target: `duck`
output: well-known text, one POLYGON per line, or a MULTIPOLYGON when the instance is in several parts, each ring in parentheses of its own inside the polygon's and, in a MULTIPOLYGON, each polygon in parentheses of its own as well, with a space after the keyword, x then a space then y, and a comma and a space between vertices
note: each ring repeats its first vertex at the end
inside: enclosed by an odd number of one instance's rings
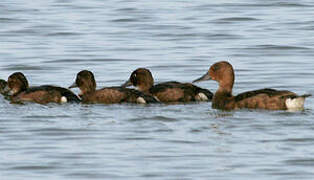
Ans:
POLYGON ((80 100, 73 92, 68 89, 56 86, 48 85, 37 86, 33 87, 29 87, 29 84, 27 79, 23 73, 21 72, 15 72, 8 77, 7 85, 5 89, 6 89, 7 95, 9 96, 9 100, 13 103, 22 104, 26 102, 31 102, 41 104, 54 103, 58 103, 60 104, 69 102, 70 103, 78 103, 81 101, 80 100))
POLYGON ((218 90, 215 93, 212 100, 212 109, 230 110, 243 109, 241 108, 252 109, 281 110, 303 110, 304 106, 305 98, 311 96, 310 94, 305 94, 300 96, 293 92, 286 90, 280 90, 272 89, 268 88, 250 91, 244 92, 237 95, 236 96, 232 95, 232 91, 234 83, 235 77, 234 70, 232 66, 229 62, 225 61, 220 61, 213 64, 205 74, 201 77, 193 81, 193 83, 209 80, 213 80, 218 82, 219 86, 218 90))
POLYGON ((7 81, 6 81, 2 79, 0 79, 0 94, 4 95, 5 96, 6 95, 5 88, 7 85, 7 81))
POLYGON ((213 94, 209 90, 201 88, 190 83, 182 83, 175 81, 170 81, 161 83, 154 85, 154 79, 149 69, 145 68, 138 68, 132 72, 129 78, 122 86, 123 87, 134 86, 138 90, 142 92, 153 96, 160 101, 164 103, 183 103, 199 101, 211 101, 213 94))
POLYGON ((126 88, 118 86, 116 87, 106 87, 96 90, 96 83, 94 75, 91 71, 87 70, 81 70, 77 75, 75 81, 69 88, 79 88, 81 92, 79 94, 82 100, 82 103, 89 104, 94 104, 98 103, 103 104, 128 103, 147 104, 154 103, 158 103, 160 102, 153 97, 145 94, 137 90, 133 89, 126 88))

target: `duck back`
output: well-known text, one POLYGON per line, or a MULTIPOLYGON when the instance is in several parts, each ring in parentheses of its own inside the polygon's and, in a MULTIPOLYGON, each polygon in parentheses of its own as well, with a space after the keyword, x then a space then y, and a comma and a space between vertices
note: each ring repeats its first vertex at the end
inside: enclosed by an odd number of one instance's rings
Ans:
POLYGON ((63 103, 67 102, 74 103, 78 103, 81 101, 80 100, 74 93, 67 89, 60 87, 53 86, 47 85, 42 85, 44 86, 31 87, 22 92, 16 96, 11 98, 13 103, 33 102, 41 104, 45 104, 53 102, 54 103, 63 103))
POLYGON ((165 102, 183 102, 198 101, 207 100, 205 101, 211 100, 213 95, 209 90, 203 89, 194 85, 190 83, 182 83, 174 81, 170 81, 170 82, 161 83, 154 86, 150 89, 150 93, 154 96, 156 96, 160 101, 165 102))
MULTIPOLYGON (((236 96, 232 96, 231 94, 226 94, 216 93, 212 104, 213 108, 229 110, 234 109, 248 108, 249 109, 257 109, 280 110, 286 110, 291 108, 295 103, 299 103, 299 101, 293 101, 294 99, 298 99, 301 97, 301 102, 305 100, 306 95, 304 96, 299 96, 292 92, 284 90, 279 90, 271 89, 263 89, 245 92, 240 94, 236 96)), ((297 108, 301 107, 300 103, 297 108)), ((303 103, 302 105, 303 108, 303 103)))
POLYGON ((140 103, 145 101, 148 104, 155 103, 159 103, 159 101, 157 99, 150 95, 139 91, 134 89, 123 88, 123 90, 128 94, 127 98, 128 97, 127 101, 130 102, 135 102, 140 103))
POLYGON ((158 103, 158 101, 153 97, 149 95, 143 93, 137 90, 120 87, 107 87, 95 91, 89 94, 82 96, 82 101, 85 103, 102 103, 106 104, 121 103, 137 103, 141 104, 152 103, 158 103))

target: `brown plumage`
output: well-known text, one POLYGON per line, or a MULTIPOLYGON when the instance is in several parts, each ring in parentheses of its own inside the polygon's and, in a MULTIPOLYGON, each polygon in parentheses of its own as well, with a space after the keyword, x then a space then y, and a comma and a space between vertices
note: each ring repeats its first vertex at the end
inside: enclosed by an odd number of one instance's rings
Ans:
POLYGON ((5 87, 7 86, 7 82, 5 80, 1 79, 0 80, 0 94, 5 95, 6 95, 6 93, 5 90, 6 92, 5 87))
POLYGON ((35 87, 29 87, 28 82, 26 78, 23 73, 19 72, 16 72, 9 76, 7 83, 7 89, 9 90, 8 95, 9 95, 9 99, 13 103, 17 103, 32 102, 41 104, 54 103, 76 102, 80 102, 79 98, 73 93, 69 90, 61 87, 46 85, 35 87))
POLYGON ((133 71, 128 81, 125 82, 122 86, 124 87, 133 85, 139 90, 147 94, 152 95, 162 102, 169 103, 185 102, 200 101, 208 101, 212 99, 212 94, 209 90, 198 87, 190 83, 182 83, 174 81, 166 82, 154 85, 154 81, 153 77, 151 73, 148 69, 144 68, 139 68, 133 71))
POLYGON ((245 108, 256 109, 280 110, 295 109, 302 109, 304 104, 305 97, 308 97, 309 95, 298 96, 298 95, 292 92, 284 90, 264 89, 252 91, 245 92, 235 96, 232 95, 232 90, 234 82, 234 72, 233 68, 231 64, 225 61, 221 61, 216 63, 212 65, 207 73, 200 78, 194 81, 195 82, 213 79, 219 83, 219 87, 214 96, 212 102, 212 107, 216 109, 221 109, 228 110, 245 108))
POLYGON ((70 86, 70 88, 79 87, 81 91, 79 95, 82 99, 83 104, 84 103, 100 103, 104 104, 123 103, 123 102, 128 103, 158 103, 158 101, 153 97, 140 92, 136 90, 126 88, 118 87, 107 87, 100 89, 96 90, 96 82, 93 73, 87 70, 83 70, 78 73, 74 84, 70 86))

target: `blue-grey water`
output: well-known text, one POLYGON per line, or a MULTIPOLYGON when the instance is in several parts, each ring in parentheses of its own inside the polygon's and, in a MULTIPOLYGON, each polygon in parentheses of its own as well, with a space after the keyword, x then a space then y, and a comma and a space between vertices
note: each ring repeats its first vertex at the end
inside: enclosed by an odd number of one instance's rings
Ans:
MULTIPOLYGON (((1 0, 0 5, 0 78, 6 79, 12 72, 21 71, 26 75, 31 85, 52 84, 67 87, 73 82, 78 71, 85 69, 93 71, 99 87, 119 85, 126 81, 133 70, 139 67, 146 67, 151 70, 157 82, 172 80, 189 82, 205 73, 213 62, 227 60, 234 65, 236 76, 234 94, 242 92, 266 87, 292 90, 299 94, 314 93, 314 2, 310 0, 218 0, 214 1, 202 0, 149 1, 143 0, 1 0)), ((312 97, 307 99, 304 111, 296 112, 253 110, 245 110, 226 112, 211 109, 211 103, 201 103, 182 105, 58 105, 54 104, 44 105, 31 104, 25 105, 13 105, 0 97, 0 180, 105 179, 154 179, 158 180, 173 179, 205 179, 238 180, 248 179, 263 180, 277 180, 314 179, 314 102, 312 97)), ((217 88, 217 82, 203 82, 198 85, 214 92, 217 88)))

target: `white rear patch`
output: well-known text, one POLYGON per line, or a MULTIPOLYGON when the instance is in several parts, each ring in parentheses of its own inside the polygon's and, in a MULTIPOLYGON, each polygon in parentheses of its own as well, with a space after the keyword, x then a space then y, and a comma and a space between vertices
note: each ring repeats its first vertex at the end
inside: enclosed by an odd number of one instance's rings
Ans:
POLYGON ((304 108, 305 97, 299 97, 292 99, 290 98, 286 99, 286 106, 288 110, 303 110, 304 108))
POLYGON ((208 101, 208 97, 203 93, 198 93, 196 99, 200 101, 208 101))
POLYGON ((137 99, 137 103, 144 104, 146 104, 146 102, 144 98, 142 97, 138 97, 137 99))
POLYGON ((60 103, 67 103, 67 98, 64 96, 62 96, 60 100, 60 103))

